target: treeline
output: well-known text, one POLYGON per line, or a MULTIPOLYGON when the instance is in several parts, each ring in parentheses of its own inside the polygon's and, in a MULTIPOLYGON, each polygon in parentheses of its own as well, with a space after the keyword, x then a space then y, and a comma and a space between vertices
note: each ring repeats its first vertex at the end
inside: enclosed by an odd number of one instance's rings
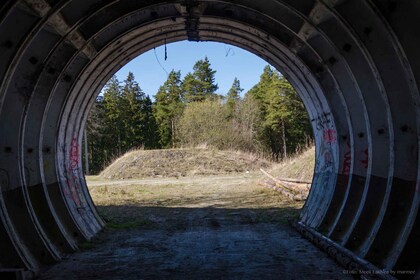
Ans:
POLYGON ((188 73, 182 80, 180 71, 171 71, 166 81, 159 89, 152 102, 151 98, 143 92, 131 72, 121 84, 114 75, 107 84, 92 109, 87 122, 87 133, 90 173, 97 173, 105 167, 114 159, 131 149, 140 148, 148 149, 165 148, 188 147, 204 144, 222 149, 234 149, 256 153, 274 160, 279 160, 293 153, 310 142, 312 134, 306 112, 302 102, 292 87, 281 74, 267 65, 263 71, 259 83, 241 97, 242 90, 239 81, 236 77, 227 95, 217 94, 218 86, 215 80, 215 71, 211 68, 210 61, 206 58, 196 62, 191 73, 188 73))

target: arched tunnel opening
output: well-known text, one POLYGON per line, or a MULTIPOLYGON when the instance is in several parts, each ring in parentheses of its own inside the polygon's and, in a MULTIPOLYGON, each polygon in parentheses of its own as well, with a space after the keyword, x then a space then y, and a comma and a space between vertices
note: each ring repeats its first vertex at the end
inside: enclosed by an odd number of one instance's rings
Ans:
POLYGON ((1 247, 0 270, 18 269, 36 273, 43 266, 59 261, 63 253, 75 252, 78 244, 95 236, 105 225, 98 215, 87 190, 81 165, 81 142, 87 114, 100 90, 113 73, 136 56, 156 46, 181 40, 222 42, 243 48, 261 57, 281 71, 293 85, 305 104, 312 123, 316 147, 316 168, 310 194, 295 226, 316 242, 326 241, 326 250, 343 252, 340 263, 349 267, 367 266, 390 271, 412 271, 409 277, 414 278, 419 266, 419 150, 420 113, 419 108, 420 59, 417 46, 420 5, 418 1, 371 0, 302 1, 274 0, 261 2, 244 0, 230 1, 181 0, 177 1, 81 0, 13 0, 1 2, 0 10, 0 74, 1 78, 0 99, 0 241, 1 247))

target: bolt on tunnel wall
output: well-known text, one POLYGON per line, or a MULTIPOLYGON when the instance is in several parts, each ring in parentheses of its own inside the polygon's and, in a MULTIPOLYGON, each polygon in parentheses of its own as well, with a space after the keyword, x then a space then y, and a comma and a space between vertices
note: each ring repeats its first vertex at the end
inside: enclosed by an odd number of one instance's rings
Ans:
POLYGON ((224 42, 243 48, 261 57, 281 71, 293 85, 304 102, 311 120, 316 144, 316 168, 312 188, 298 223, 314 231, 363 260, 382 269, 418 271, 419 225, 419 107, 420 55, 417 50, 420 3, 416 1, 365 1, 361 0, 309 1, 273 0, 261 2, 241 0, 235 1, 100 1, 69 0, 65 1, 22 0, 18 1, 3 1, 0 7, 0 75, 1 79, 0 92, 0 243, 7 253, 0 256, 0 267, 36 272, 43 265, 59 261, 62 253, 74 251, 79 243, 96 235, 104 225, 97 213, 87 190, 80 164, 80 145, 87 114, 101 88, 114 72, 136 56, 156 46, 183 40, 224 42))

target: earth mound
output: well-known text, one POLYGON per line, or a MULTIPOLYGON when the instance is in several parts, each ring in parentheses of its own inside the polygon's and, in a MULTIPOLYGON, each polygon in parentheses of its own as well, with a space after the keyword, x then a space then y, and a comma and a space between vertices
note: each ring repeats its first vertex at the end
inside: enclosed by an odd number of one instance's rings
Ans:
POLYGON ((273 163, 255 155, 238 151, 226 151, 209 148, 191 148, 189 149, 174 149, 152 150, 138 150, 127 153, 116 160, 100 174, 101 177, 109 179, 137 179, 155 177, 174 177, 201 176, 237 173, 244 173, 271 167, 273 163))

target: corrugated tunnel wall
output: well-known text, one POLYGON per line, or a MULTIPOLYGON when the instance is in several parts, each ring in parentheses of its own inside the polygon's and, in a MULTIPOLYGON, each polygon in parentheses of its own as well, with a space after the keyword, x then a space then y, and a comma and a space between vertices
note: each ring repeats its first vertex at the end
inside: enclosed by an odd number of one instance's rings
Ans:
POLYGON ((194 0, 163 1, 103 0, 2 0, 0 6, 0 271, 20 269, 30 275, 44 266, 59 261, 63 254, 75 251, 79 243, 91 239, 105 226, 97 213, 87 190, 81 167, 81 138, 87 114, 101 88, 114 72, 136 56, 156 46, 181 40, 225 42, 240 47, 260 56, 283 73, 300 94, 310 115, 316 141, 316 166, 312 189, 300 217, 300 225, 314 230, 377 267, 388 270, 418 270, 420 257, 419 187, 420 75, 420 0, 263 0, 202 1, 194 0))

